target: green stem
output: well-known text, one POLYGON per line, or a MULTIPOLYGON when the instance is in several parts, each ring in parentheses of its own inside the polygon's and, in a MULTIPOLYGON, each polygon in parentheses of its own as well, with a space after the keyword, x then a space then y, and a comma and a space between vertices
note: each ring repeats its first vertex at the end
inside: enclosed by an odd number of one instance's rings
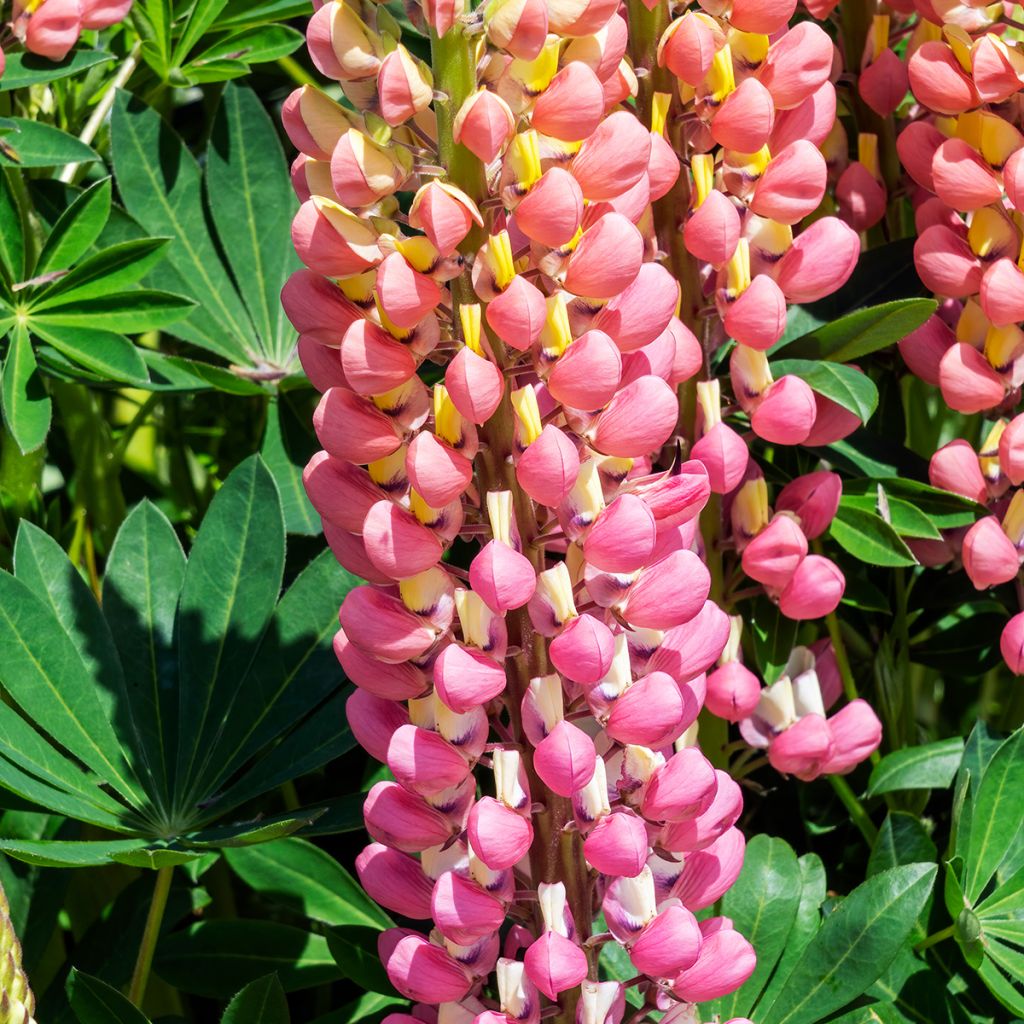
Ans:
POLYGON ((861 832, 869 846, 873 847, 877 838, 877 830, 860 800, 846 781, 844 777, 836 775, 827 776, 834 790, 849 812, 852 820, 861 832))
POLYGON ((949 925, 949 926, 928 936, 914 947, 916 952, 921 952, 951 937, 955 934, 955 925, 949 925))
POLYGON ((152 963, 167 903, 173 876, 173 866, 165 866, 158 870, 153 894, 130 986, 128 998, 133 1004, 141 1009, 147 986, 152 963))
POLYGON ((319 87, 318 81, 301 66, 294 58, 286 56, 278 59, 276 62, 279 68, 294 82, 299 86, 308 85, 319 87))
POLYGON ((7 430, 0 430, 0 495, 4 508, 10 512, 15 519, 25 517, 41 492, 42 474, 46 459, 46 449, 44 445, 26 454, 22 453, 12 435, 7 430))

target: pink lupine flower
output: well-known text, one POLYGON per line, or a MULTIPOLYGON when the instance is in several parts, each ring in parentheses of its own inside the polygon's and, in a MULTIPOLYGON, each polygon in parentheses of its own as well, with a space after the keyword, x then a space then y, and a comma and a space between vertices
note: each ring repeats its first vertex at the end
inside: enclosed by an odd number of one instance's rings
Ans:
POLYGON ((749 286, 728 307, 723 322, 726 332, 741 344, 762 351, 770 348, 783 336, 787 320, 786 299, 777 283, 767 275, 759 274, 753 278, 749 286))
POLYGON ((618 390, 622 373, 622 360, 618 346, 604 331, 594 329, 585 333, 575 340, 555 364, 547 379, 548 389, 555 399, 565 405, 580 409, 599 409, 608 403, 618 390))
POLYGON ((807 538, 795 520, 787 515, 777 515, 766 528, 753 539, 743 550, 742 561, 743 570, 750 577, 767 586, 777 588, 785 587, 808 552, 807 538))
POLYGON ((454 830, 448 819, 420 797, 409 792, 397 783, 379 782, 369 791, 364 807, 364 817, 367 830, 374 839, 390 847, 406 853, 415 853, 446 842, 452 837, 454 830))
POLYGON ((48 0, 27 14, 23 13, 27 4, 17 0, 14 5, 11 19, 16 33, 22 36, 26 49, 33 53, 57 61, 63 60, 74 45, 84 27, 80 0, 48 0))
POLYGON ((939 365, 939 380, 943 398, 950 407, 960 412, 969 413, 981 412, 997 405, 1002 401, 1006 390, 1003 380, 981 353, 966 343, 958 343, 951 346, 943 356, 939 365))
POLYGON ((644 869, 649 849, 647 829, 643 819, 624 810, 607 814, 600 819, 584 840, 583 849, 587 862, 598 871, 604 874, 629 878, 639 875, 644 869))
POLYGON ((838 474, 827 471, 820 471, 799 477, 787 484, 779 493, 775 502, 776 512, 791 512, 798 518, 801 530, 808 540, 815 539, 825 532, 837 512, 842 492, 842 482, 838 474))
POLYGON ((742 791, 739 786, 726 772, 716 769, 717 786, 714 798, 708 809, 691 819, 668 824, 663 831, 660 841, 663 848, 675 852, 686 853, 707 849, 737 823, 743 807, 742 791))
POLYGON ((1017 486, 1024 482, 1024 416, 1018 415, 1009 422, 1000 436, 998 446, 998 458, 1001 471, 1013 485, 1017 486))
POLYGON ((1010 581, 1016 577, 1019 568, 1020 560, 1017 549, 1004 531, 996 516, 988 516, 978 521, 970 527, 963 539, 961 555, 965 571, 977 590, 981 590, 1010 581))
POLYGON ((946 351, 956 342, 956 336, 947 324, 937 315, 933 315, 921 326, 899 341, 898 345, 901 357, 914 374, 930 385, 939 386, 939 364, 946 351))
POLYGON ((785 616, 798 620, 822 617, 834 611, 838 605, 845 589, 845 578, 838 566, 823 556, 809 555, 801 561, 779 596, 779 607, 785 616))
POLYGON ((594 299, 609 299, 622 291, 637 277, 642 263, 643 241, 637 229, 621 214, 612 212, 601 217, 593 226, 586 230, 568 260, 565 278, 565 288, 574 294, 594 299))
POLYGON ((1000 650, 1005 663, 1015 675, 1024 675, 1024 611, 1009 619, 1001 634, 1000 641, 1000 650))
MULTIPOLYGON (((740 217, 733 203, 721 192, 711 191, 687 220, 684 230, 684 238, 687 250, 698 259, 703 260, 716 267, 724 264, 732 257, 740 238, 740 217)), ((734 330, 727 327, 727 331, 735 337, 734 330)))
POLYGON ((560 883, 539 883, 538 897, 543 919, 543 932, 528 948, 524 957, 525 970, 532 983, 549 998, 555 1000, 560 992, 578 986, 587 977, 588 967, 586 955, 576 942, 572 941, 567 921, 572 922, 566 903, 565 886, 560 883))
POLYGON ((657 978, 673 977, 696 964, 702 943, 700 929, 692 913, 682 905, 669 903, 644 928, 629 948, 630 959, 638 971, 657 978))
POLYGON ((836 99, 835 88, 827 80, 798 105, 787 110, 777 112, 769 146, 771 152, 779 152, 798 139, 804 139, 819 147, 828 137, 836 118, 836 99))
POLYGON ((984 504, 987 500, 987 487, 976 452, 966 441, 957 439, 940 448, 932 457, 929 463, 929 480, 932 486, 956 493, 984 504))
POLYGON ((756 967, 756 956, 748 941, 731 927, 731 921, 725 926, 717 926, 716 922, 727 922, 729 919, 710 919, 700 923, 703 939, 697 961, 692 967, 680 973, 674 980, 672 986, 673 992, 682 999, 689 1002, 701 1002, 710 1000, 732 991, 748 979, 756 967))
POLYGON ((468 972, 442 947, 434 944, 421 935, 401 929, 390 929, 381 933, 378 943, 378 948, 391 982, 399 992, 412 1000, 433 1005, 445 1002, 456 1002, 468 994, 473 983, 468 972))
POLYGON ((834 291, 848 280, 855 266, 861 248, 857 234, 838 218, 826 217, 813 223, 799 235, 779 263, 776 280, 789 301, 795 303, 813 302, 834 291))
POLYGON ((827 174, 826 162, 819 149, 805 140, 797 140, 774 156, 756 185, 750 209, 761 216, 786 224, 796 224, 816 209, 824 196, 827 174))
POLYGON ((887 46, 862 71, 858 80, 858 90, 867 105, 881 117, 886 117, 892 114, 904 99, 909 83, 907 68, 903 61, 887 46))
POLYGON ((480 89, 465 100, 456 117, 454 128, 455 141, 463 145, 485 163, 491 163, 514 133, 514 117, 507 103, 496 94, 486 89, 480 89))
POLYGON ((827 720, 834 743, 834 752, 822 769, 825 774, 845 774, 866 759, 878 748, 882 735, 882 726, 874 712, 866 702, 858 699, 853 701, 827 720))
POLYGON ((710 127, 712 137, 718 145, 745 153, 757 152, 767 143, 774 126, 775 108, 770 91, 756 78, 748 78, 741 82, 716 112, 710 127))
POLYGON ((816 713, 810 713, 802 717, 782 732, 773 740, 768 749, 768 755, 771 765, 782 774, 790 774, 806 781, 812 780, 820 775, 835 752, 835 742, 825 717, 816 713))
POLYGON ((650 133, 628 112, 620 111, 610 115, 584 143, 570 165, 571 172, 579 183, 586 198, 592 201, 614 199, 636 184, 645 172, 650 157, 651 143, 650 133))
POLYGON ((432 912, 433 920, 444 937, 460 945, 469 945, 489 935, 498 929, 505 917, 505 907, 502 901, 471 878, 467 878, 453 871, 445 871, 435 883, 432 895, 432 912))
POLYGON ((935 192, 944 203, 956 210, 969 211, 991 204, 1001 198, 1002 189, 995 175, 975 149, 960 139, 947 139, 936 150, 932 163, 932 177, 935 192))
POLYGON ((82 11, 82 25, 84 29, 100 30, 123 20, 128 14, 135 0, 79 0, 82 11))
POLYGON ((673 822, 687 820, 697 816, 708 809, 717 790, 717 777, 710 763, 695 747, 681 749, 654 771, 645 788, 642 804, 643 815, 649 820, 673 822))
POLYGON ((593 778, 596 756, 593 739, 570 722, 563 720, 558 722, 537 746, 534 755, 534 766, 538 775, 548 788, 561 796, 570 797, 593 778))
POLYGON ((425 875, 419 863, 415 858, 379 843, 371 843, 357 856, 355 864, 360 883, 372 899, 391 911, 415 920, 429 920, 431 916, 431 895, 434 884, 425 875))
POLYGON ((771 93, 777 110, 786 110, 797 106, 815 92, 828 78, 832 68, 833 56, 832 42, 824 31, 813 22, 803 21, 787 31, 769 48, 768 54, 758 73, 758 77, 771 93))
POLYGON ((571 241, 581 226, 583 215, 583 194, 575 178, 562 167, 550 167, 530 188, 526 195, 516 205, 514 219, 515 226, 531 240, 554 248, 559 247, 571 241))
POLYGON ((601 83, 594 71, 586 65, 579 62, 570 62, 555 75, 548 86, 535 102, 531 117, 531 126, 546 135, 569 142, 581 141, 591 136, 600 123, 604 113, 604 99, 601 83))
POLYGON ((818 411, 814 393, 806 382, 794 375, 786 375, 769 386, 751 416, 751 425, 755 433, 764 440, 779 444, 797 444, 806 441, 817 419, 818 411))
POLYGON ((671 890, 690 911, 697 912, 714 904, 734 883, 742 868, 745 846, 745 840, 741 831, 734 827, 726 830, 712 843, 703 849, 688 854, 684 857, 682 868, 671 890))
POLYGON ((359 687, 378 697, 392 701, 401 701, 423 696, 429 685, 423 672, 409 662, 394 664, 380 661, 367 654, 349 641, 344 631, 339 629, 334 638, 333 649, 348 678, 359 687))
POLYGON ((979 105, 979 96, 971 78, 962 68, 951 50, 944 42, 930 41, 922 44, 911 56, 908 63, 908 75, 910 88, 917 99, 929 109, 938 113, 954 115, 979 105))
POLYGON ((671 22, 660 40, 658 48, 658 64, 668 68, 673 74, 684 82, 695 87, 701 85, 711 68, 714 55, 724 41, 724 34, 717 22, 698 12, 688 11, 682 17, 671 22))
POLYGON ((932 175, 932 164, 935 153, 946 139, 932 123, 920 120, 912 122, 903 129, 897 139, 897 151, 901 163, 913 180, 923 188, 930 192, 935 191, 932 175))
POLYGON ((634 280, 601 308, 593 322, 594 327, 608 333, 623 354, 630 352, 656 341, 670 326, 678 297, 678 286, 664 267, 653 263, 645 263, 640 268, 634 280))

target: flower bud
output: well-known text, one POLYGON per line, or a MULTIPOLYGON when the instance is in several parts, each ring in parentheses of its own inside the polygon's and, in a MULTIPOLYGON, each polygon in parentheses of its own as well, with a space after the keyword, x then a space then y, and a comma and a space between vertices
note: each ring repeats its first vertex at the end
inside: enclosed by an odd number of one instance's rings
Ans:
POLYGON ((469 993, 472 983, 469 973, 444 949, 432 943, 422 935, 396 928, 382 932, 378 942, 380 956, 385 965, 389 980, 401 994, 412 1000, 430 1005, 458 1001, 469 993))
POLYGON ((1016 576, 1019 568, 1019 558, 1017 549, 1008 537, 996 517, 988 516, 973 524, 964 536, 961 555, 965 571, 977 590, 981 590, 1013 580, 1016 576))
POLYGON ((791 512, 798 517, 803 534, 808 540, 815 539, 825 532, 837 512, 842 492, 842 480, 836 473, 820 471, 799 477, 787 484, 779 494, 775 502, 776 512, 791 512))
POLYGON ((1005 663, 1014 674, 1018 676, 1024 674, 1024 611, 1012 617, 1007 623, 1002 632, 1000 640, 1000 650, 1005 663))
POLYGON ((672 985, 672 992, 678 997, 688 1002, 703 1002, 718 998, 740 987, 753 973, 757 963, 755 953, 749 942, 730 927, 708 933, 706 920, 701 928, 704 935, 696 963, 675 978, 672 985))
POLYGON ((818 618, 831 613, 838 605, 845 589, 845 578, 836 564, 821 556, 809 555, 802 560, 788 583, 783 589, 779 599, 779 608, 786 617, 798 620, 818 618))

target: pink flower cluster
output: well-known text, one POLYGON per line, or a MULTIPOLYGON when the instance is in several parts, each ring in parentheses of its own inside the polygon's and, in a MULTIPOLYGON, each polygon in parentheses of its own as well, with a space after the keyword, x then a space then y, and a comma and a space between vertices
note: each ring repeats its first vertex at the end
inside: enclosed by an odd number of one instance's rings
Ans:
MULTIPOLYGON (((382 905, 427 927, 384 931, 378 948, 393 985, 418 1006, 389 1023, 530 1024, 553 1014, 585 1024, 619 1024, 625 1011, 624 982, 600 980, 598 954, 606 942, 626 950, 647 1008, 690 1020, 691 1004, 729 994, 753 973, 755 953, 726 917, 695 918, 730 887, 742 866, 741 787, 700 752, 696 728, 713 667, 730 641, 731 621, 713 600, 700 519, 713 494, 726 496, 747 571, 792 618, 814 618, 834 610, 845 584, 836 566, 806 549, 833 517, 839 496, 832 473, 805 476, 780 493, 775 519, 744 439, 724 418, 719 382, 707 374, 708 351, 679 316, 686 295, 667 266, 652 206, 681 186, 694 194, 684 240, 701 265, 700 286, 740 341, 730 369, 737 402, 758 436, 776 443, 827 443, 858 425, 791 375, 772 381, 765 352, 783 332, 787 301, 810 301, 842 285, 858 257, 858 235, 834 216, 792 230, 822 202, 827 170, 806 125, 825 139, 835 120, 831 45, 759 3, 686 14, 665 33, 659 53, 674 73, 698 49, 708 60, 678 86, 695 133, 684 146, 689 176, 671 142, 673 95, 654 92, 646 125, 626 102, 639 94, 619 0, 494 0, 472 15, 456 0, 423 0, 436 58, 431 70, 404 47, 385 9, 333 0, 318 4, 307 33, 312 60, 361 114, 306 86, 285 101, 283 124, 300 153, 291 176, 301 202, 292 237, 304 264, 282 292, 307 375, 322 395, 313 421, 322 449, 305 468, 305 485, 337 560, 368 582, 344 598, 334 650, 356 688, 346 710, 355 737, 391 774, 368 792, 364 815, 372 841, 356 863, 362 886, 382 905), (680 423, 679 385, 694 392, 697 422, 680 423)), ((825 725, 830 744, 777 765, 802 777, 847 769, 878 745, 838 714, 825 725)), ((804 682, 789 709, 749 728, 758 745, 799 746, 817 709, 804 682)), ((757 679, 744 719, 762 721, 757 679)))
MULTIPOLYGON (((1001 6, 919 0, 891 5, 897 12, 890 27, 893 35, 908 36, 904 73, 887 57, 894 101, 886 114, 899 108, 907 84, 913 100, 900 111, 905 120, 895 145, 908 178, 918 235, 913 257, 922 280, 941 302, 937 314, 899 344, 910 371, 938 389, 951 409, 964 414, 984 413, 994 420, 977 454, 970 443, 958 439, 936 452, 930 463, 931 483, 989 506, 991 513, 967 530, 946 531, 942 541, 914 541, 911 546, 926 565, 961 564, 978 590, 1016 579, 1020 566, 1019 548, 1024 540, 1022 501, 1013 490, 1023 480, 1018 465, 1024 419, 1006 420, 1019 401, 1024 372, 1024 277, 1020 262, 1022 247, 1018 210, 1024 209, 1024 149, 1017 98, 1023 86, 1024 59, 1007 34, 1001 6)), ((1006 626, 1002 648, 1008 665, 1019 674, 1024 623, 1019 615, 1006 626)), ((890 32, 889 20, 876 21, 877 46, 890 32)))
MULTIPOLYGON (((133 0, 14 0, 10 29, 13 38, 30 52, 57 61, 63 60, 78 40, 82 31, 103 29, 123 20, 131 8, 133 0)), ((4 72, 5 57, 0 49, 0 75, 4 72)))

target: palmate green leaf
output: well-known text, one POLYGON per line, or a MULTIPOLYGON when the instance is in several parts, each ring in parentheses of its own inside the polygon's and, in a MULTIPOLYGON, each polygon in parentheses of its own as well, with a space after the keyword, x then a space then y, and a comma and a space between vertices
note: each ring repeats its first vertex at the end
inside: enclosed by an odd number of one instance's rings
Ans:
MULTIPOLYGON (((378 929, 362 926, 343 926, 329 930, 327 938, 330 952, 342 974, 356 983, 361 990, 391 996, 397 995, 381 962, 377 949, 378 929)), ((627 988, 626 995, 628 1001, 635 999, 636 995, 627 988)), ((605 951, 614 944, 605 945, 605 951)))
POLYGON ((716 1009, 722 1020, 749 1015, 784 950, 796 917, 801 898, 801 873, 796 854, 784 840, 757 835, 748 843, 741 875, 722 900, 722 914, 733 919, 735 926, 757 950, 757 966, 752 976, 740 989, 718 1001, 716 1009))
POLYGON ((309 15, 312 8, 309 0, 229 0, 224 12, 217 20, 218 29, 238 29, 271 22, 285 22, 297 17, 309 15))
POLYGON ((73 51, 61 61, 55 61, 26 51, 7 54, 4 73, 0 80, 0 92, 26 88, 38 84, 48 84, 53 81, 78 74, 102 63, 112 61, 114 55, 98 50, 78 49, 73 51))
POLYGON ((757 598, 753 608, 753 634, 756 660, 766 685, 771 685, 779 678, 788 660, 795 642, 797 627, 797 623, 781 614, 777 605, 765 598, 757 598))
POLYGON ((54 305, 32 314, 33 325, 47 328, 67 326, 99 329, 117 333, 140 333, 165 327, 176 322, 194 306, 194 301, 184 296, 163 292, 140 289, 113 293, 85 299, 71 299, 65 303, 54 305))
POLYGON ((1018 916, 1024 909, 1024 865, 1015 871, 1015 873, 1008 877, 989 895, 974 908, 976 915, 984 922, 988 919, 1018 916))
POLYGON ((841 499, 841 505, 879 515, 902 537, 937 540, 941 538, 941 533, 925 513, 906 500, 889 496, 881 488, 881 495, 877 488, 875 494, 849 495, 844 493, 841 499))
POLYGON ((34 325, 34 329, 40 338, 50 344, 69 359, 102 378, 129 383, 144 387, 149 384, 149 371, 138 349, 121 334, 78 326, 50 326, 34 325))
POLYGON ((1021 796, 1024 791, 1024 729, 1018 729, 998 749, 986 769, 979 785, 973 807, 970 832, 964 855, 965 866, 964 881, 965 895, 972 905, 977 901, 1013 844, 1020 837, 1024 820, 1019 813, 1021 796))
POLYGON ((936 846, 919 818, 904 812, 894 811, 889 813, 879 832, 871 853, 867 870, 868 877, 897 866, 935 861, 937 854, 936 846))
POLYGON ((222 82, 226 82, 240 78, 250 73, 250 66, 241 60, 228 58, 215 59, 211 58, 201 64, 188 66, 188 79, 191 85, 198 85, 222 82))
POLYGON ((69 1003, 79 1024, 149 1024, 148 1018, 115 988, 96 978, 72 968, 66 986, 69 1003))
POLYGON ((205 829, 187 834, 181 839, 183 845, 201 850, 241 848, 282 839, 307 829, 323 815, 323 808, 316 807, 305 810, 298 810, 270 818, 263 818, 253 821, 205 829))
POLYGON ((30 313, 36 314, 58 306, 124 291, 141 280, 161 259, 169 238, 142 238, 116 244, 84 259, 66 274, 34 295, 30 301, 30 313))
POLYGON ((45 603, 76 649, 82 665, 95 684, 99 699, 107 713, 109 726, 118 739, 118 745, 135 778, 152 778, 148 762, 148 753, 133 713, 132 693, 134 686, 129 684, 123 671, 113 637, 101 610, 85 581, 57 542, 45 532, 24 519, 19 526, 14 549, 15 578, 27 586, 45 603))
POLYGON ((875 796, 899 790, 947 788, 951 785, 959 767, 963 752, 964 743, 958 736, 949 739, 904 749, 888 754, 873 769, 868 787, 868 796, 875 796))
POLYGON ((230 394, 243 396, 266 395, 264 389, 257 383, 238 375, 223 367, 178 356, 172 356, 146 349, 141 353, 150 373, 149 390, 172 392, 191 392, 215 389, 230 394))
POLYGON ((3 766, 4 784, 28 799, 47 807, 51 804, 40 800, 36 786, 44 785, 72 799, 83 815, 66 809, 61 812, 115 830, 122 830, 126 807, 99 788, 99 781, 57 750, 11 706, 0 701, 0 754, 12 763, 3 766), (17 785, 18 781, 32 786, 33 792, 23 792, 17 785))
POLYGON ((362 996, 338 1010, 316 1019, 312 1024, 364 1024, 368 1021, 380 1019, 380 1015, 390 1010, 399 1011, 399 1007, 407 1003, 401 996, 390 996, 377 993, 364 993, 362 996))
POLYGON ((206 188, 211 214, 236 281, 266 358, 277 366, 285 366, 295 343, 295 332, 284 313, 279 293, 293 270, 300 265, 290 241, 290 225, 297 208, 290 185, 285 157, 275 128, 257 96, 247 88, 230 85, 225 90, 217 114, 207 154, 206 188))
MULTIPOLYGON (((339 687, 344 680, 330 642, 337 628, 337 606, 359 580, 340 566, 330 551, 324 551, 300 573, 278 604, 270 624, 261 641, 248 676, 237 690, 244 697, 233 705, 228 726, 208 760, 214 774, 206 788, 216 792, 246 761, 289 727, 298 722, 339 687)), ((325 736, 330 743, 343 730, 344 718, 339 716, 325 736)))
POLYGON ((824 921, 770 1005, 758 1010, 759 1024, 812 1024, 838 1011, 862 994, 889 965, 909 938, 934 884, 937 867, 933 864, 916 864, 890 869, 869 879, 850 894, 824 921))
POLYGON ((100 236, 109 219, 111 210, 111 179, 107 177, 97 182, 80 193, 58 218, 45 242, 32 272, 35 277, 53 271, 69 268, 84 256, 100 236))
POLYGON ((393 923, 388 915, 366 896, 356 881, 335 858, 306 840, 289 837, 276 843, 252 847, 226 850, 225 856, 230 867, 251 889, 306 917, 332 925, 356 925, 380 929, 390 927, 393 923))
POLYGON ((830 535, 841 547, 860 561, 886 567, 912 566, 918 564, 916 558, 894 529, 879 516, 865 510, 841 505, 829 528, 830 535))
POLYGON ((940 530, 970 525, 979 517, 988 513, 984 507, 966 498, 911 479, 885 477, 845 480, 843 487, 843 497, 871 495, 876 498, 880 486, 890 502, 895 499, 912 505, 940 530))
POLYGON ((777 378, 789 374, 801 378, 817 393, 833 401, 853 413, 865 424, 878 406, 878 391, 872 380, 859 370, 841 363, 788 358, 771 362, 772 375, 777 378))
POLYGON ((245 365, 259 349, 249 317, 210 237, 203 208, 199 167, 180 139, 155 112, 126 93, 118 93, 112 113, 112 146, 115 175, 126 208, 152 235, 172 237, 165 263, 178 274, 172 286, 185 292, 199 304, 186 319, 173 324, 173 333, 230 361, 245 365))
POLYGON ((827 360, 838 363, 854 361, 896 343, 924 324, 936 309, 936 300, 924 298, 911 298, 886 303, 857 311, 822 325, 801 337, 778 346, 785 351, 786 359, 827 360))
POLYGON ((228 0, 197 0, 190 10, 183 29, 175 43, 170 64, 179 68, 188 54, 219 17, 228 0))
POLYGON ((288 26, 271 24, 242 30, 220 40, 200 53, 183 67, 182 71, 190 81, 199 82, 204 81, 204 71, 211 66, 216 66, 219 62, 228 60, 240 62, 248 71, 250 65, 272 61, 291 54, 304 43, 304 35, 288 26))
POLYGON ((130 512, 118 532, 108 558, 102 591, 103 609, 126 676, 133 681, 126 696, 158 800, 168 807, 171 799, 171 774, 175 753, 177 661, 174 630, 175 616, 185 571, 186 557, 171 524, 159 509, 146 500, 130 512))
POLYGON ((817 933, 821 922, 821 908, 827 896, 827 884, 824 864, 817 855, 808 853, 801 856, 798 862, 800 870, 800 897, 795 919, 787 937, 783 951, 775 970, 758 1001, 760 1005, 770 1005, 809 943, 817 933))
POLYGON ((46 123, 20 118, 7 118, 7 122, 13 124, 13 130, 0 137, 0 166, 30 168, 57 166, 69 163, 86 163, 98 159, 96 152, 78 139, 46 123))
POLYGON ((280 503, 274 482, 262 461, 254 455, 234 470, 209 507, 190 554, 180 597, 177 625, 179 661, 179 731, 176 765, 176 788, 179 807, 187 806, 196 795, 209 753, 219 742, 228 716, 248 673, 260 640, 275 609, 283 574, 285 535, 280 503))
POLYGON ((283 988, 275 975, 270 975, 252 982, 234 997, 228 1006, 220 1024, 289 1024, 290 1019, 287 1002, 283 988))
POLYGON ((172 0, 142 0, 133 6, 132 16, 140 36, 144 41, 142 52, 144 59, 162 79, 166 79, 170 68, 171 27, 173 20, 172 0))
POLYGON ((233 919, 204 921, 166 937, 158 948, 154 968, 157 974, 168 983, 186 993, 221 999, 228 998, 244 986, 274 971, 286 993, 336 981, 342 974, 330 953, 325 938, 305 930, 270 921, 233 919))
POLYGON ((269 752, 258 760, 255 765, 217 799, 208 809, 209 817, 215 817, 296 777, 311 772, 336 759, 354 748, 355 741, 344 720, 346 692, 332 698, 269 752))
POLYGON ((3 366, 2 393, 3 419, 9 432, 23 453, 35 450, 45 441, 51 421, 52 404, 39 371, 28 332, 23 325, 18 324, 9 336, 7 353, 3 366))
MULTIPOLYGON (((1003 1005, 1019 1018, 1024 1016, 1024 996, 999 969, 993 959, 984 959, 978 973, 989 989, 1003 1005)), ((1016 973, 1010 977, 1020 978, 1022 974, 1016 973)), ((1021 969, 1018 963, 1017 970, 1021 969)))
POLYGON ((20 209, 5 172, 0 172, 0 275, 9 285, 20 281, 24 272, 24 242, 20 209))
POLYGON ((116 832, 130 832, 134 830, 125 825, 122 808, 119 814, 98 808, 96 804, 68 790, 66 786, 54 786, 40 780, 23 769, 24 762, 17 752, 9 753, 5 742, 4 756, 0 756, 0 786, 37 807, 46 809, 54 813, 71 817, 116 832))
POLYGON ((29 718, 131 802, 142 803, 141 791, 113 724, 117 717, 115 692, 97 686, 82 656, 58 620, 50 604, 39 597, 22 580, 0 572, 0 681, 29 718))
POLYGON ((119 839, 87 841, 33 840, 10 840, 0 839, 0 852, 22 862, 43 867, 66 868, 94 867, 110 864, 113 858, 144 849, 148 842, 144 839, 119 839))
POLYGON ((267 411, 267 423, 261 453, 280 490, 287 532, 311 536, 321 533, 320 519, 306 494, 302 479, 303 468, 312 454, 313 439, 302 429, 286 398, 278 396, 270 400, 267 411))

